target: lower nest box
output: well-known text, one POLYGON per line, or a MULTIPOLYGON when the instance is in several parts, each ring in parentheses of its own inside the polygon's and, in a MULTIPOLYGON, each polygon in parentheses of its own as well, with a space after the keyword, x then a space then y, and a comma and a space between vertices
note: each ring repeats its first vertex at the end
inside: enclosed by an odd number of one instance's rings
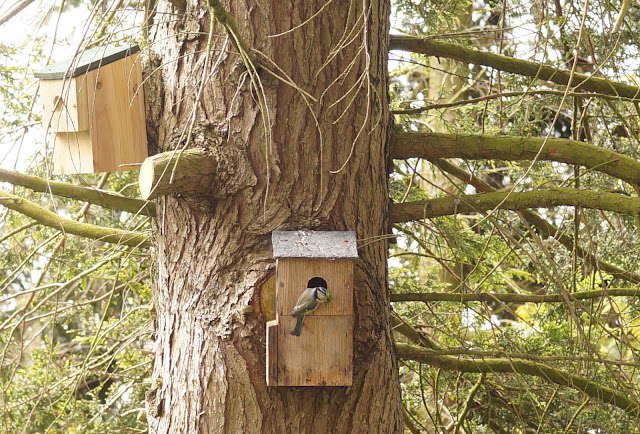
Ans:
POLYGON ((353 308, 353 260, 358 258, 355 232, 274 231, 272 235, 274 257, 276 261, 276 319, 267 323, 267 358, 266 380, 268 386, 352 386, 354 313, 353 308), (302 325, 298 336, 292 333, 300 316, 303 316, 302 325))

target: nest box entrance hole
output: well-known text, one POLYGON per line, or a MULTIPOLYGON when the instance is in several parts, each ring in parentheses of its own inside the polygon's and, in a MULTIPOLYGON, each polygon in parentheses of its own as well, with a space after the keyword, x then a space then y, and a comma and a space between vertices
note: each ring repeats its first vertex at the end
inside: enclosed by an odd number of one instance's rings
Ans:
POLYGON ((327 283, 323 278, 319 277, 314 277, 309 280, 309 281, 307 285, 307 288, 311 288, 322 287, 328 290, 327 283))

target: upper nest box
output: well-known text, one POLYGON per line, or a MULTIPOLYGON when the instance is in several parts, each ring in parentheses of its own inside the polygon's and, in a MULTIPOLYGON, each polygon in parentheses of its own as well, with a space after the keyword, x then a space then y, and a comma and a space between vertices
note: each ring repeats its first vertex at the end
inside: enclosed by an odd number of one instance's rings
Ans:
POLYGON ((358 258, 355 232, 328 231, 324 232, 308 231, 273 231, 272 236, 273 254, 276 259, 276 320, 267 322, 267 385, 272 386, 348 386, 352 385, 354 311, 353 306, 353 278, 354 260, 358 258), (332 299, 331 303, 321 303, 314 312, 304 317, 300 336, 290 334, 298 319, 292 312, 305 288, 325 287, 332 299))
POLYGON ((40 97, 43 109, 42 120, 44 128, 54 133, 54 174, 71 174, 129 170, 134 169, 147 158, 146 132, 141 69, 138 46, 128 47, 99 47, 83 51, 81 55, 49 66, 35 73, 35 77, 40 79, 40 97))

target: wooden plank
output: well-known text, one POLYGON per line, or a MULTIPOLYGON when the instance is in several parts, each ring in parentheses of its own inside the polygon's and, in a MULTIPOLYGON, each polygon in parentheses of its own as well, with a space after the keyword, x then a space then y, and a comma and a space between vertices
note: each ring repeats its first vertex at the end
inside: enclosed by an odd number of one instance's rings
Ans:
POLYGON ((41 82, 40 89, 40 100, 42 108, 42 121, 43 127, 53 133, 60 132, 69 132, 86 131, 89 129, 88 118, 86 111, 86 88, 80 90, 79 79, 69 79, 65 80, 54 80, 41 82))
POLYGON ((278 386, 278 320, 267 321, 266 338, 266 346, 267 350, 266 355, 266 380, 267 386, 278 386))
POLYGON ((301 335, 297 336, 289 335, 295 324, 296 318, 285 316, 279 318, 277 355, 278 359, 277 382, 278 386, 352 386, 353 334, 353 315, 344 316, 310 316, 305 318, 301 335))
POLYGON ((146 131, 141 65, 138 59, 139 53, 91 71, 87 73, 88 108, 91 140, 93 148, 93 156, 94 172, 131 170, 139 167, 147 156, 146 131))
POLYGON ((310 279, 318 276, 327 282, 327 289, 333 298, 331 303, 321 305, 312 315, 318 316, 331 315, 353 315, 353 261, 349 259, 337 259, 333 260, 321 259, 289 258, 279 258, 277 262, 277 284, 276 307, 278 315, 289 315, 295 305, 298 298, 307 286, 310 279))
POLYGON ((55 134, 54 139, 53 164, 53 174, 66 174, 89 173, 93 172, 93 168, 92 147, 90 141, 89 133, 85 131, 76 133, 72 132, 62 132, 55 134))

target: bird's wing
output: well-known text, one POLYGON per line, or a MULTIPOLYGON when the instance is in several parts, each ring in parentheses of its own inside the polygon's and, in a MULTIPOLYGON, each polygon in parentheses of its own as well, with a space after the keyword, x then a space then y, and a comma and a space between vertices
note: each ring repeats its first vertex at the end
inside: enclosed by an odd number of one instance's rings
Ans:
MULTIPOLYGON (((290 315, 294 316, 298 316, 306 311, 311 312, 313 309, 306 310, 305 307, 309 305, 307 305, 303 303, 295 306, 291 312, 290 315)), ((317 306, 317 302, 314 300, 313 304, 317 306)))
POLYGON ((313 310, 317 307, 317 302, 313 295, 313 288, 307 288, 303 292, 298 299, 294 308, 290 315, 297 316, 313 310))

